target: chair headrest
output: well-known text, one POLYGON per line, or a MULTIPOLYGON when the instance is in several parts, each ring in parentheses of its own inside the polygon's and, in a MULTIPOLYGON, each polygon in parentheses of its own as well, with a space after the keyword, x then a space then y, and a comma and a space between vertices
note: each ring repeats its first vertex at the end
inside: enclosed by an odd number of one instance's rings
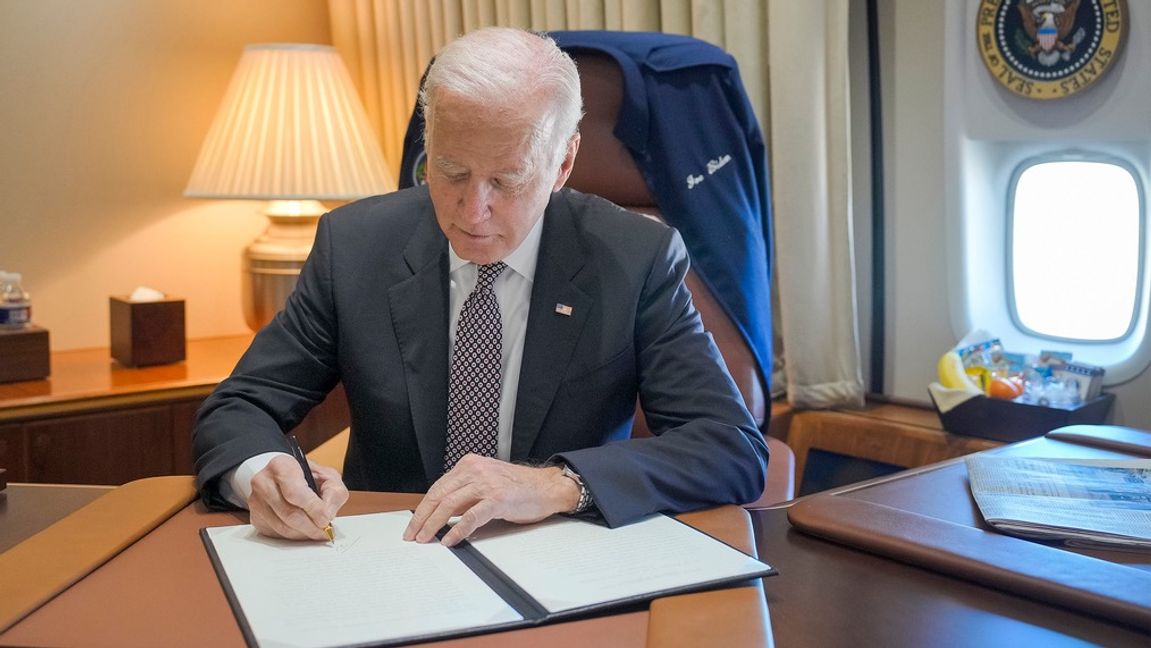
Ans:
POLYGON ((572 56, 578 66, 585 114, 581 123, 581 145, 567 186, 586 193, 594 193, 625 207, 654 207, 656 203, 630 152, 613 133, 623 98, 623 79, 618 65, 610 56, 592 52, 573 52, 572 56))

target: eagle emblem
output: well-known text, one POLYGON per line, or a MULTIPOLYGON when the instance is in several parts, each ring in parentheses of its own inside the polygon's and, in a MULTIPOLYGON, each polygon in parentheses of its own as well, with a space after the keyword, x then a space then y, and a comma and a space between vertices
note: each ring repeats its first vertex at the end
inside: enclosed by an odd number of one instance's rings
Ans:
POLYGON ((1081 0, 1019 0, 1017 7, 1021 17, 1022 28, 1029 42, 1024 49, 1042 65, 1048 67, 1053 66, 1061 60, 1068 61, 1076 49, 1086 36, 1086 30, 1082 27, 1075 29, 1077 11, 1081 0))
POLYGON ((1017 95, 1039 100, 1058 99, 1080 92, 1098 80, 1118 59, 1127 30, 1128 12, 1125 0, 979 0, 976 21, 976 46, 985 66, 998 83, 1017 95))

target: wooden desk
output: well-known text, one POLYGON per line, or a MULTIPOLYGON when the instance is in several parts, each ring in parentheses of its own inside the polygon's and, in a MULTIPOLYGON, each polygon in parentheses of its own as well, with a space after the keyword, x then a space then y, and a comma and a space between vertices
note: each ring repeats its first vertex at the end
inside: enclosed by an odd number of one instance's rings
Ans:
MULTIPOLYGON (((1051 605, 802 533, 787 521, 788 507, 813 499, 805 498, 779 506, 750 512, 758 555, 778 569, 780 574, 762 581, 763 598, 771 612, 770 636, 780 647, 977 645, 982 646, 1149 646, 1151 635, 1106 620, 1051 605)), ((194 505, 171 519, 0 638, 0 645, 73 645, 60 632, 70 632, 76 620, 99 615, 105 632, 134 627, 143 620, 159 618, 174 632, 196 628, 184 643, 207 645, 231 645, 239 634, 194 532, 202 523, 229 524, 243 521, 242 516, 222 513, 207 514, 194 505), (189 607, 184 583, 218 591, 189 607)), ((647 613, 639 612, 474 639, 501 646, 574 645, 619 646, 643 645, 654 629, 647 613)), ((710 643, 695 632, 727 629, 748 613, 738 605, 703 605, 692 595, 661 600, 652 605, 652 613, 673 617, 687 627, 665 626, 672 639, 660 645, 693 646, 699 645, 758 646, 762 641, 710 643)), ((947 478, 959 463, 951 461, 836 490, 895 505, 923 490, 917 480, 947 478)), ((975 520, 961 481, 953 500, 959 504, 945 513, 954 521, 975 520)), ((158 635, 138 632, 132 639, 138 645, 170 645, 158 635)), ((1049 446, 1081 456, 1117 456, 1104 450, 1049 446)), ((1026 442, 992 452, 1030 453, 1038 443, 1026 442)), ((103 642, 86 635, 86 645, 117 645, 111 633, 103 642)), ((398 496, 393 505, 411 507, 416 496, 398 496)), ((363 512, 364 499, 346 513, 363 512)), ((443 645, 465 645, 470 639, 443 645)))
POLYGON ((785 507, 751 512, 760 557, 779 569, 779 575, 763 580, 776 644, 782 648, 818 646, 883 646, 887 648, 933 646, 968 646, 1018 648, 1041 646, 1048 648, 1095 646, 1148 648, 1151 637, 1128 628, 903 563, 804 534, 790 525, 785 507))
MULTIPOLYGON (((227 376, 252 339, 249 335, 187 341, 185 362, 141 368, 125 368, 112 359, 107 348, 52 353, 49 379, 0 384, 0 466, 7 469, 9 482, 117 484, 148 476, 192 473, 191 431, 196 410, 218 382, 227 376)), ((294 431, 308 451, 348 425, 347 407, 341 386, 294 431)))
MULTIPOLYGON (((777 567, 781 574, 763 582, 772 615, 774 636, 780 646, 814 646, 851 644, 865 646, 977 645, 984 646, 1151 646, 1151 625, 1142 633, 1133 627, 979 583, 976 575, 920 566, 919 555, 906 560, 878 544, 862 544, 841 537, 830 541, 801 531, 788 521, 788 513, 830 497, 920 513, 974 530, 986 529, 967 487, 963 460, 951 460, 807 497, 752 514, 760 557, 777 567)), ((1119 452, 1040 438, 987 451, 996 454, 1074 458, 1121 458, 1127 456, 1119 452)), ((1096 558, 1124 563, 1129 569, 1151 571, 1151 555, 1125 552, 1081 551, 1096 558)), ((1021 549, 1033 545, 1028 540, 1018 540, 1021 549)), ((995 534, 996 539, 1017 540, 995 534)))
MULTIPOLYGON (((184 509, 0 635, 0 646, 243 646, 243 638, 197 532, 201 527, 245 523, 246 514, 208 512, 197 502, 184 509)), ((631 609, 625 613, 430 644, 446 646, 621 646, 670 645, 761 646, 771 642, 762 589, 757 584, 659 599, 646 610, 631 609)), ((747 513, 739 507, 731 506, 683 516, 684 520, 744 550, 755 551, 747 513)), ((414 507, 421 498, 417 495, 356 492, 341 514, 354 514, 414 507)))

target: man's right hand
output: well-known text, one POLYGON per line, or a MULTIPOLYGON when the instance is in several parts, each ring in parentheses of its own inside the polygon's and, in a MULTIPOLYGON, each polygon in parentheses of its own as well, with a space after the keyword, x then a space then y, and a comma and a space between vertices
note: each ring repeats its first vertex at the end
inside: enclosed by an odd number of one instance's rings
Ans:
POLYGON ((288 454, 274 457, 251 481, 252 492, 247 501, 252 525, 261 535, 297 540, 328 540, 324 530, 347 500, 349 493, 338 472, 332 468, 309 462, 320 493, 316 495, 307 484, 298 462, 288 454))

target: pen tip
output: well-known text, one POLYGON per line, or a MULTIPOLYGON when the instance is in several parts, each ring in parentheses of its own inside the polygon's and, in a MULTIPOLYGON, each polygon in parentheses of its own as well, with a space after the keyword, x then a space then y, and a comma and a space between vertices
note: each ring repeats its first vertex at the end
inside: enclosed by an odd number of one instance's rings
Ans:
POLYGON ((331 524, 329 524, 323 529, 330 542, 334 543, 335 536, 334 535, 334 530, 331 524))

